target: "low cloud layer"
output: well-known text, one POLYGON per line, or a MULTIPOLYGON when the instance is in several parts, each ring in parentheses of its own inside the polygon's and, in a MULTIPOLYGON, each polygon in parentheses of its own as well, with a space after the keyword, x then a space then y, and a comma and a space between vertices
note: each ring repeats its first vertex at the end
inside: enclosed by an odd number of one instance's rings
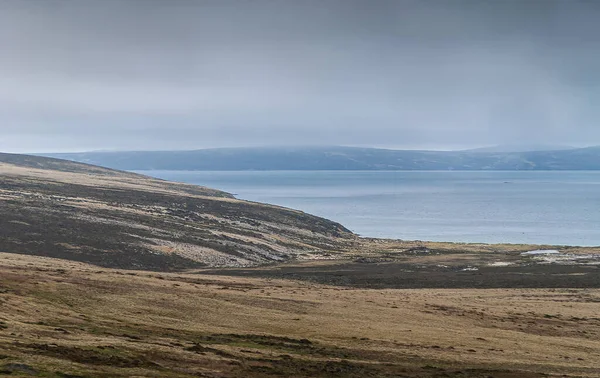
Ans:
POLYGON ((409 1, 354 1, 344 0, 306 1, 138 0, 76 1, 3 0, 0 5, 0 151, 66 151, 100 149, 183 149, 226 146, 331 144, 407 148, 462 148, 511 143, 600 145, 600 75, 596 72, 600 64, 600 3, 589 1, 409 1))

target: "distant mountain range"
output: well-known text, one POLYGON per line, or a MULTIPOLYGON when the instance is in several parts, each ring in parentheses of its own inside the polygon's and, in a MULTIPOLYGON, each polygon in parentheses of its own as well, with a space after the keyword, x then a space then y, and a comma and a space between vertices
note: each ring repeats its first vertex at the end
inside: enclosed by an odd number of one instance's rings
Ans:
POLYGON ((142 151, 63 153, 43 154, 45 156, 60 158, 123 170, 202 170, 206 171, 261 170, 600 170, 600 146, 565 150, 504 152, 484 150, 444 151, 392 150, 384 149, 347 147, 280 147, 258 148, 225 148, 184 151, 142 151))
POLYGON ((576 147, 564 145, 533 144, 507 144, 503 145, 498 145, 466 150, 472 152, 523 152, 546 151, 550 151, 569 150, 576 149, 576 147))

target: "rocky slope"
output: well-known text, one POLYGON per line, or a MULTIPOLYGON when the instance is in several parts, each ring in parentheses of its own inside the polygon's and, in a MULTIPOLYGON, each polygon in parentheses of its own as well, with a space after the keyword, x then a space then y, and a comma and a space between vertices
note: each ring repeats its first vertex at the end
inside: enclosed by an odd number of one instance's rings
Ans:
POLYGON ((64 258, 109 267, 166 271, 207 266, 249 266, 292 259, 313 258, 343 250, 354 243, 355 236, 339 224, 295 210, 239 200, 227 193, 207 188, 164 181, 140 175, 56 159, 23 155, 0 154, 0 252, 6 252, 64 258))

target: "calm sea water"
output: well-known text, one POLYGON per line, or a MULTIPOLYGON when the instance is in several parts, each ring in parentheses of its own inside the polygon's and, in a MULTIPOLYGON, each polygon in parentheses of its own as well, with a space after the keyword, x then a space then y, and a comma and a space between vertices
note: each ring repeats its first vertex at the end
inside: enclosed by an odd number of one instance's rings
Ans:
POLYGON ((498 172, 414 171, 408 172, 338 171, 202 172, 172 171, 141 171, 140 173, 165 179, 208 186, 236 194, 237 198, 276 204, 301 210, 339 222, 351 230, 364 236, 420 240, 497 243, 501 242, 578 245, 600 245, 600 172, 498 172))

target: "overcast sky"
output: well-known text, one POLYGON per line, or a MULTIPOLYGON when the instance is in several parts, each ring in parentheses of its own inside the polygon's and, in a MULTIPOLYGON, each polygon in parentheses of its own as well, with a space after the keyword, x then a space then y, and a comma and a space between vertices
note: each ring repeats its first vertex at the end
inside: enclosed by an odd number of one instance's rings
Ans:
POLYGON ((0 0, 0 151, 25 152, 74 151, 103 149, 116 150, 181 149, 234 146, 313 144, 449 149, 511 143, 591 145, 600 143, 600 1, 502 0, 458 1, 352 0, 213 0, 0 0))

